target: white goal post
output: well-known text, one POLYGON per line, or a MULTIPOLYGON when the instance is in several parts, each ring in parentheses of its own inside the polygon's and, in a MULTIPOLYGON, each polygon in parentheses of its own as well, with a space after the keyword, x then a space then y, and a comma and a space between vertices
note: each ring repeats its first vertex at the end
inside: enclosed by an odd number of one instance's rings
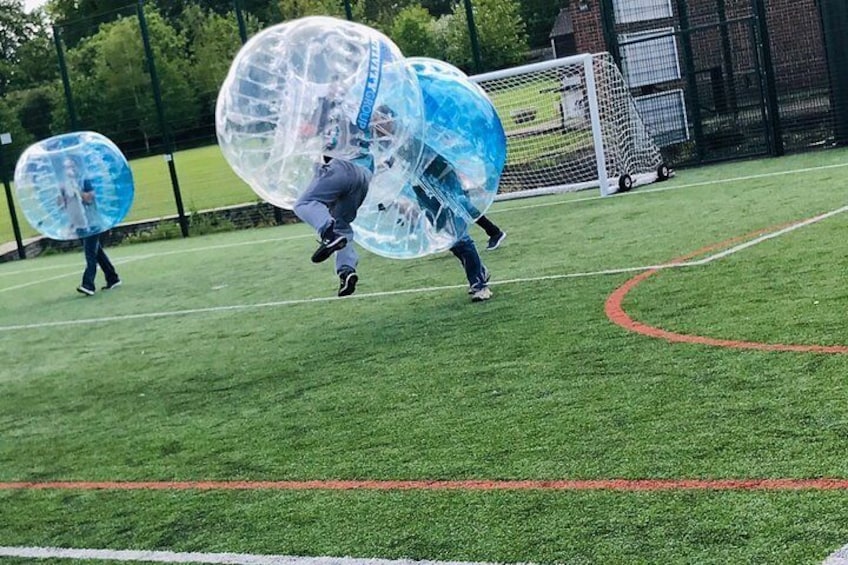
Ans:
POLYGON ((571 191, 598 187, 603 196, 629 190, 634 186, 668 178, 670 172, 641 117, 620 71, 608 53, 578 55, 469 77, 490 96, 503 125, 507 138, 507 159, 497 200, 571 191))

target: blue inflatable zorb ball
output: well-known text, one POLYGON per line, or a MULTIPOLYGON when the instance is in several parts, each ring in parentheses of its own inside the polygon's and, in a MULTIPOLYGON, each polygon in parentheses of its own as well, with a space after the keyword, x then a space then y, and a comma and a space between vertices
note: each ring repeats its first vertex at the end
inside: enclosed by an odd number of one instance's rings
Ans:
POLYGON ((72 240, 105 232, 119 223, 126 217, 134 199, 134 186, 132 174, 125 156, 111 140, 98 133, 86 131, 59 135, 41 141, 27 148, 17 162, 14 175, 15 191, 25 217, 32 227, 49 238, 59 240, 72 240))
MULTIPOLYGON (((399 258, 417 257, 446 250, 467 232, 468 226, 484 213, 494 200, 506 159, 506 138, 501 122, 489 97, 459 69, 445 62, 429 58, 416 57, 405 60, 415 73, 423 95, 425 124, 421 139, 423 149, 421 159, 395 199, 377 203, 378 213, 373 215, 371 206, 364 211, 365 220, 376 214, 379 228, 363 234, 358 230, 360 218, 354 223, 357 239, 363 246, 381 255, 399 258)), ((366 202, 374 202, 370 193, 366 202)))

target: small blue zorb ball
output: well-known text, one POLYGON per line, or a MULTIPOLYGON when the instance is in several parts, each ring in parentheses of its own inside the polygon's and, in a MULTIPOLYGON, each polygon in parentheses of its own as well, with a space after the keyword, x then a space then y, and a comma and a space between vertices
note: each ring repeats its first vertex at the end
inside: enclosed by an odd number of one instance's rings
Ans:
MULTIPOLYGON (((506 137, 499 117, 489 97, 459 69, 445 62, 430 58, 415 57, 406 59, 406 63, 416 74, 423 96, 425 127, 421 135, 422 155, 414 171, 405 181, 397 197, 375 203, 375 198, 383 198, 383 193, 371 191, 353 226, 360 244, 380 255, 398 258, 411 258, 447 250, 468 231, 468 226, 481 216, 494 200, 506 159, 506 137)), ((378 175, 373 182, 377 184, 382 180, 378 175)))
POLYGON ((24 151, 17 162, 14 175, 15 191, 25 217, 32 227, 49 238, 59 240, 72 240, 102 233, 112 228, 125 218, 132 204, 134 196, 133 176, 126 158, 115 144, 106 137, 96 132, 85 131, 58 135, 33 144, 24 151))

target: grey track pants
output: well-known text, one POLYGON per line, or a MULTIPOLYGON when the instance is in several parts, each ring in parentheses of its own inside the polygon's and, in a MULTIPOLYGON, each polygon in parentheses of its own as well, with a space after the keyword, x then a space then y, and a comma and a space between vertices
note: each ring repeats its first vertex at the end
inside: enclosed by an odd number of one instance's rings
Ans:
POLYGON ((336 272, 356 268, 358 256, 353 246, 353 231, 350 224, 354 221, 358 210, 366 196, 372 173, 366 169, 345 160, 335 159, 318 168, 315 176, 310 184, 295 204, 294 211, 299 218, 313 227, 320 235, 330 223, 334 222, 334 231, 346 237, 348 241, 347 246, 335 254, 336 272))

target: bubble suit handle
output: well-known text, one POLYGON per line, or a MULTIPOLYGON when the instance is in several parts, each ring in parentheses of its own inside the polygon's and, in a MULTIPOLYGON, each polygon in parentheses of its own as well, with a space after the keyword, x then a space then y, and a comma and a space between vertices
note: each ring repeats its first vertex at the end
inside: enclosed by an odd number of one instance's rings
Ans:
POLYGON ((43 235, 55 240, 74 240, 108 231, 123 220, 131 208, 134 196, 134 185, 132 173, 126 158, 117 146, 105 136, 95 132, 83 131, 54 136, 31 145, 21 155, 16 165, 14 177, 16 195, 24 215, 31 226, 43 235))

